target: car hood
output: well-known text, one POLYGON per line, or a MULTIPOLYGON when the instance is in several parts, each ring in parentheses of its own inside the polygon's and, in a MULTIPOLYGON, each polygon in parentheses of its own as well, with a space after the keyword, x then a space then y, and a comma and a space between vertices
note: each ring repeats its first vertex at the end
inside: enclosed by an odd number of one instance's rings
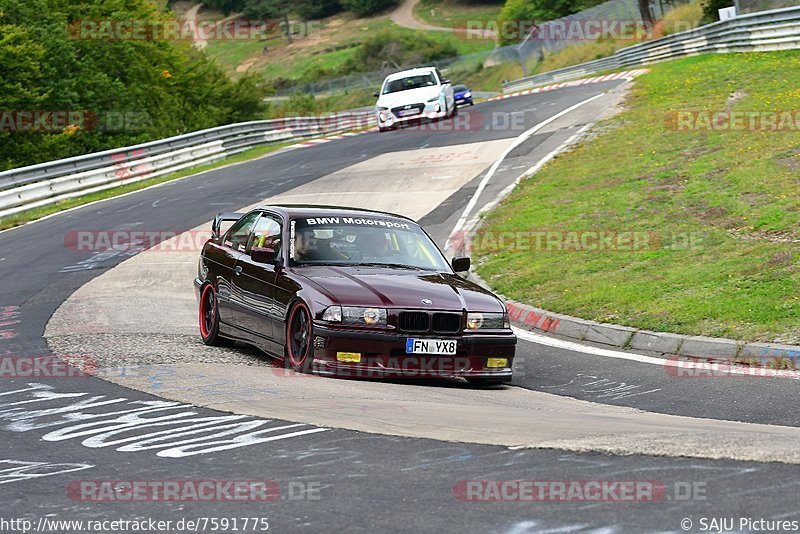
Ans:
POLYGON ((307 266, 296 271, 302 276, 317 285, 319 289, 333 297, 336 303, 346 306, 367 306, 389 308, 424 309, 437 310, 495 312, 503 311, 504 307, 500 300, 490 292, 454 274, 425 271, 373 268, 307 266), (432 300, 432 304, 423 304, 422 299, 432 300))
POLYGON ((430 86, 412 89, 381 95, 376 103, 376 107, 384 107, 391 108, 407 104, 425 103, 427 100, 439 97, 441 90, 441 86, 430 86))

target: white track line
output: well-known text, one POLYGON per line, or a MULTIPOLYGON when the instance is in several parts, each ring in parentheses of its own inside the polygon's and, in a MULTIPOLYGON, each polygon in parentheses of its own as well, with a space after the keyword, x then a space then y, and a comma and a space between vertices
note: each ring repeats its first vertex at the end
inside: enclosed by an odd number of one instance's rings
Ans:
MULTIPOLYGON (((709 363, 680 360, 676 357, 668 358, 662 358, 624 352, 584 345, 575 342, 563 340, 535 333, 515 327, 511 327, 518 338, 540 345, 603 357, 632 361, 665 367, 674 367, 689 370, 695 369, 699 371, 709 370, 709 363)), ((714 367, 714 372, 721 375, 725 374, 771 378, 781 378, 800 379, 797 371, 789 370, 775 370, 763 368, 754 368, 738 367, 724 364, 720 364, 714 367)))
MULTIPOLYGON (((537 124, 524 132, 519 136, 509 145, 492 165, 489 169, 462 213, 450 235, 451 237, 462 229, 467 221, 470 213, 474 208, 480 196, 503 161, 511 151, 531 137, 535 133, 546 126, 559 118, 604 95, 604 93, 601 93, 580 102, 560 112, 537 124)), ((450 239, 450 237, 445 245, 445 250, 449 249, 450 239)))

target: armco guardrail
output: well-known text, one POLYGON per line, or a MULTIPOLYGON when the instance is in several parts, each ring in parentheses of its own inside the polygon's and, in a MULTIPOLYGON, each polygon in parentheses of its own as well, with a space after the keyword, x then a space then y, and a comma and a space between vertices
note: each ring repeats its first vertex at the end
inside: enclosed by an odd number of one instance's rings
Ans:
POLYGON ((303 139, 371 126, 376 122, 372 111, 354 111, 319 117, 300 117, 247 122, 218 127, 147 143, 19 168, 0 172, 0 218, 62 200, 164 175, 187 168, 219 160, 256 146, 303 139))
POLYGON ((609 57, 524 78, 503 84, 503 91, 507 93, 560 82, 606 71, 645 65, 675 58, 708 53, 718 53, 783 50, 800 48, 800 6, 744 15, 731 19, 710 24, 655 40, 640 43, 620 50, 609 57))

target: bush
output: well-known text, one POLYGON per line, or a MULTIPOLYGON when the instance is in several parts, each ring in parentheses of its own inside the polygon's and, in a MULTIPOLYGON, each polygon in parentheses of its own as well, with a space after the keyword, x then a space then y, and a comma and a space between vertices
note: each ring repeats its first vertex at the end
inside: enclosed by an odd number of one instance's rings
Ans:
POLYGON ((342 0, 342 6, 346 9, 354 13, 359 16, 366 16, 375 14, 379 12, 384 11, 396 5, 396 0, 342 0))
POLYGON ((679 6, 668 12, 664 17, 661 23, 663 28, 663 36, 681 32, 695 28, 699 25, 704 16, 702 3, 698 0, 690 3, 679 6))
POLYGON ((5 0, 0 16, 0 110, 85 110, 116 129, 106 130, 73 123, 60 131, 36 132, 0 132, 0 170, 133 144, 233 122, 258 118, 262 109, 262 88, 254 77, 246 77, 236 83, 202 53, 185 44, 156 41, 104 40, 73 38, 67 30, 81 31, 69 24, 82 20, 167 20, 168 15, 155 9, 149 0, 127 0, 123 3, 106 0, 87 0, 77 3, 66 0, 5 0))
POLYGON ((734 5, 733 0, 706 0, 703 5, 703 23, 711 23, 719 20, 718 10, 726 7, 730 7, 734 5))
POLYGON ((423 33, 413 34, 400 33, 389 30, 385 30, 368 38, 358 49, 353 57, 344 64, 343 69, 345 73, 370 71, 413 64, 421 64, 457 56, 458 52, 454 45, 448 41, 438 40, 423 33))
POLYGON ((303 0, 295 3, 294 10, 300 17, 306 20, 312 20, 324 18, 336 14, 344 9, 339 0, 303 0))

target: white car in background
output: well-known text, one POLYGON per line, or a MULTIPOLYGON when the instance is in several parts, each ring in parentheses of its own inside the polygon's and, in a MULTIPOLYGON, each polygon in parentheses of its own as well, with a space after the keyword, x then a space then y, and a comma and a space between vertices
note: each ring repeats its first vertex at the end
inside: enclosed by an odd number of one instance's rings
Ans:
POLYGON ((454 116, 457 112, 453 89, 448 79, 444 78, 439 70, 433 67, 422 67, 391 74, 384 81, 380 91, 374 94, 378 99, 376 106, 376 114, 380 132, 395 128, 404 123, 423 119, 437 120, 454 116))

